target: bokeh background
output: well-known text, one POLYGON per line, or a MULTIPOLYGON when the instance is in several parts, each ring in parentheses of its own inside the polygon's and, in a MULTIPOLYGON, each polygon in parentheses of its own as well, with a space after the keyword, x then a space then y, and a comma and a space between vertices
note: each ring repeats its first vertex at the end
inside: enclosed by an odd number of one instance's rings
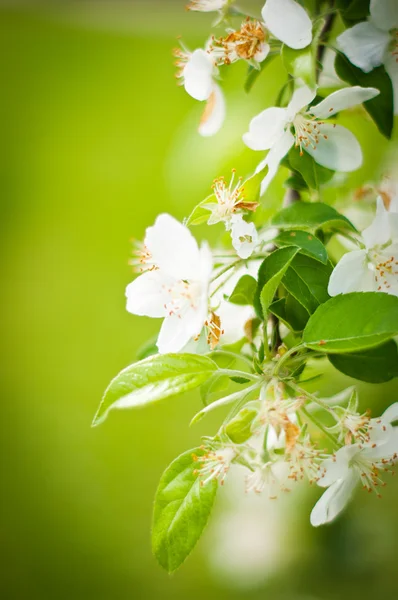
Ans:
MULTIPOLYGON (((241 88, 246 66, 239 64, 226 71, 223 84, 228 102, 228 122, 215 138, 201 139, 195 134, 202 107, 175 85, 172 51, 179 33, 191 48, 204 43, 213 17, 184 11, 184 0, 14 2, 0 4, 0 60, 1 66, 0 127, 2 307, 3 331, 0 443, 1 464, 0 595, 6 600, 126 600, 134 598, 290 600, 397 598, 398 486, 390 477, 382 500, 359 493, 349 509, 335 524, 314 531, 309 524, 309 512, 320 490, 303 488, 277 502, 244 496, 232 479, 220 495, 207 533, 180 571, 170 577, 161 570, 150 552, 151 503, 162 471, 177 454, 196 445, 202 434, 216 432, 220 413, 189 429, 188 423, 201 404, 196 392, 135 412, 116 412, 98 429, 89 428, 104 388, 119 370, 134 361, 140 345, 156 333, 158 323, 128 315, 124 307, 124 287, 133 278, 128 264, 131 237, 139 239, 161 210, 182 219, 208 192, 212 179, 236 166, 244 175, 252 172, 260 157, 244 147, 240 139, 251 117, 273 101, 286 75, 276 59, 248 97, 241 88)), ((379 176, 393 156, 370 120, 355 110, 342 118, 356 133, 364 147, 365 163, 339 195, 379 176)), ((362 406, 371 406, 375 415, 398 397, 397 382, 379 386, 360 385, 362 406)), ((317 385, 328 396, 353 382, 334 372, 328 382, 317 385)), ((267 207, 281 204, 283 176, 274 182, 265 201, 267 207)), ((251 9, 258 12, 262 2, 252 2, 251 9)))

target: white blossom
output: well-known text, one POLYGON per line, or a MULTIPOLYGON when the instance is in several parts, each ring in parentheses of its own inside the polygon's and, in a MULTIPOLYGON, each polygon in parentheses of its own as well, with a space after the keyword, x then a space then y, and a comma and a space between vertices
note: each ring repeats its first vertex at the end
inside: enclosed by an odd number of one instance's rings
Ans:
POLYGON ((394 94, 395 114, 398 114, 398 2, 394 0, 370 0, 370 16, 367 21, 360 22, 342 33, 337 39, 339 47, 353 64, 367 73, 380 65, 384 64, 393 84, 394 94))
POLYGON ((213 38, 209 46, 209 50, 216 63, 228 65, 236 62, 242 59, 257 66, 261 62, 269 55, 270 47, 267 41, 267 32, 262 22, 255 20, 248 19, 242 23, 240 30, 229 29, 227 36, 218 39, 213 38))
POLYGON ((212 256, 208 246, 203 243, 200 249, 189 229, 167 214, 162 214, 157 217, 154 226, 147 229, 140 263, 141 271, 147 269, 126 287, 127 310, 133 314, 164 319, 157 341, 157 345, 160 353, 178 352, 187 344, 190 339, 200 334, 208 315, 208 291, 212 267, 212 256))
POLYGON ((207 12, 222 11, 232 0, 191 0, 187 6, 188 11, 189 10, 201 12, 207 12))
POLYGON ((398 296, 398 196, 394 196, 391 200, 387 210, 380 196, 377 200, 377 212, 375 218, 370 226, 362 232, 362 235, 366 248, 361 250, 356 250, 346 253, 335 267, 329 281, 328 291, 331 296, 357 291, 379 291, 398 296))
POLYGON ((393 427, 392 423, 398 419, 398 402, 389 407, 379 419, 372 419, 370 423, 370 437, 369 442, 363 444, 359 443, 344 446, 337 451, 333 458, 326 459, 320 466, 320 478, 317 482, 319 486, 328 488, 313 508, 310 521, 313 526, 318 526, 331 521, 343 510, 350 499, 353 491, 361 483, 364 489, 377 492, 379 487, 384 485, 379 475, 398 458, 398 428, 393 427))
POLYGON ((176 66, 178 67, 177 77, 181 82, 187 93, 195 99, 201 101, 206 101, 205 109, 202 115, 198 131, 204 137, 211 136, 218 132, 222 125, 225 117, 225 100, 220 86, 216 83, 215 78, 219 72, 209 50, 197 49, 191 52, 184 48, 175 50, 175 55, 177 58, 176 66))
POLYGON ((262 10, 262 17, 267 28, 275 37, 291 48, 296 49, 300 49, 310 45, 312 38, 312 22, 305 9, 293 0, 267 0, 262 10))
POLYGON ((257 173, 267 165, 269 170, 262 184, 261 193, 264 193, 277 171, 281 161, 293 145, 299 148, 301 154, 305 151, 313 157, 318 164, 333 170, 347 172, 354 171, 362 165, 362 153, 361 148, 355 136, 343 126, 325 122, 326 119, 345 109, 369 100, 379 94, 379 90, 374 88, 350 87, 334 92, 315 106, 309 106, 316 96, 316 91, 304 85, 295 91, 290 102, 286 108, 276 107, 268 108, 252 119, 249 126, 249 131, 243 135, 243 142, 254 151, 269 150, 266 157, 257 168, 257 173))

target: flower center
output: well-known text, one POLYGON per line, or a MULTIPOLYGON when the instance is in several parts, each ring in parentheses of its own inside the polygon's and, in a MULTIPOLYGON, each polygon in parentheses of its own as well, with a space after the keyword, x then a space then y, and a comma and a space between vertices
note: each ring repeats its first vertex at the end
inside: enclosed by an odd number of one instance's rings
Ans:
POLYGON ((218 64, 230 64, 240 59, 249 60, 259 58, 263 52, 266 39, 266 33, 262 25, 259 21, 247 19, 242 25, 240 30, 231 32, 224 38, 217 39, 213 38, 210 49, 218 64))
POLYGON ((200 283, 195 281, 191 282, 181 280, 170 286, 163 285, 163 288, 169 299, 164 305, 165 308, 169 316, 176 315, 180 318, 190 309, 197 310, 202 293, 202 291, 200 283))
POLYGON ((398 256, 394 255, 386 255, 375 250, 368 252, 368 257, 371 263, 371 267, 374 271, 375 278, 377 285, 377 290, 388 293, 392 286, 398 286, 398 256))
POLYGON ((228 186, 223 176, 215 180, 212 187, 217 200, 218 207, 217 209, 218 217, 222 220, 229 219, 239 206, 242 203, 244 203, 244 198, 242 186, 242 178, 239 178, 235 186, 234 184, 235 176, 235 170, 232 171, 232 177, 228 186))
POLYGON ((129 265, 133 267, 134 272, 142 273, 146 271, 150 271, 158 269, 157 265, 153 262, 151 253, 147 247, 142 243, 133 241, 133 248, 132 257, 129 262, 129 265))
POLYGON ((306 118, 304 114, 297 113, 292 122, 294 130, 295 146, 300 148, 300 156, 302 156, 305 149, 309 147, 316 149, 321 135, 326 141, 329 137, 321 132, 324 122, 306 118))
POLYGON ((237 451, 232 447, 225 447, 214 450, 207 449, 206 453, 202 456, 193 455, 194 461, 201 464, 200 468, 194 470, 194 474, 201 477, 200 485, 203 486, 213 479, 218 480, 222 486, 234 459, 237 455, 237 451))

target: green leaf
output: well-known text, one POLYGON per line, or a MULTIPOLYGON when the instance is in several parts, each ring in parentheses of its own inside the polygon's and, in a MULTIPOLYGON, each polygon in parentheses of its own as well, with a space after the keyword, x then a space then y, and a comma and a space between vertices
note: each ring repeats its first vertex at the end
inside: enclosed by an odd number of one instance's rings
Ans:
POLYGON ((327 290, 332 268, 330 264, 322 264, 317 260, 311 258, 300 253, 295 256, 283 278, 282 284, 295 299, 311 314, 317 309, 319 305, 327 301, 329 297, 327 290))
POLYGON ((316 86, 316 82, 315 59, 312 46, 310 45, 303 49, 299 50, 295 50, 283 44, 281 52, 282 61, 288 73, 295 78, 300 78, 313 90, 316 86))
POLYGON ((290 294, 272 303, 269 308, 269 311, 279 318, 289 329, 296 333, 303 331, 309 318, 309 314, 303 306, 292 296, 290 294))
POLYGON ((296 172, 300 173, 308 187, 312 189, 318 190, 321 185, 327 183, 334 176, 334 171, 317 164, 313 157, 311 157, 305 150, 301 155, 299 148, 293 147, 289 152, 287 156, 291 169, 296 172))
POLYGON ((261 62, 258 69, 252 66, 249 67, 244 85, 244 89, 247 93, 250 92, 254 84, 259 76, 275 57, 279 55, 279 51, 270 51, 265 60, 261 62))
POLYGON ((364 107, 371 117, 379 130, 386 138, 390 139, 392 135, 394 120, 394 105, 393 88, 391 80, 384 67, 380 66, 374 69, 369 73, 365 73, 360 69, 351 64, 349 60, 342 53, 337 53, 335 61, 335 68, 338 75, 342 80, 353 85, 359 85, 363 87, 374 87, 380 90, 380 94, 374 98, 364 103, 364 107))
POLYGON ((309 320, 303 334, 303 343, 308 347, 327 353, 346 353, 359 351, 374 347, 382 344, 398 334, 398 297, 379 292, 356 292, 343 295, 338 295, 319 307, 309 320))
POLYGON ((276 213, 271 222, 274 226, 284 229, 306 229, 312 231, 322 228, 350 229, 355 231, 355 228, 348 219, 339 213, 333 208, 323 203, 317 202, 313 203, 303 202, 297 202, 276 213))
POLYGON ((152 534, 152 544, 153 552, 160 564, 167 572, 172 573, 180 566, 191 552, 199 539, 207 523, 215 498, 217 490, 217 483, 214 479, 205 485, 200 485, 200 479, 194 472, 198 465, 197 458, 205 453, 200 447, 184 453, 174 460, 162 475, 155 497, 152 534))
POLYGON ((359 380, 371 383, 381 383, 389 381, 393 378, 398 376, 398 356, 397 345, 394 340, 390 340, 382 345, 367 350, 354 353, 344 354, 332 354, 328 355, 329 360, 335 368, 344 374, 359 380))
POLYGON ((257 282, 251 275, 245 274, 240 278, 235 287, 231 295, 228 300, 233 304, 242 305, 252 305, 253 303, 255 291, 257 287, 257 282))
POLYGON ((327 250, 320 240, 314 236, 314 235, 302 230, 290 230, 292 231, 282 232, 272 241, 279 247, 290 246, 296 246, 301 249, 301 253, 316 259, 324 264, 326 264, 328 260, 327 250))
POLYGON ((98 410, 93 421, 93 426, 98 425, 104 421, 110 409, 130 408, 143 406, 181 393, 196 388, 206 381, 219 368, 209 357, 192 354, 166 354, 152 356, 130 366, 119 373, 111 382, 105 392, 98 410))
POLYGON ((240 189, 245 202, 258 202, 260 195, 261 184, 268 172, 268 164, 262 170, 254 174, 246 179, 242 184, 240 189))
POLYGON ((266 313, 272 301, 283 276, 291 261, 298 252, 297 247, 287 247, 275 251, 265 258, 259 269, 257 286, 254 297, 254 306, 256 311, 260 318, 266 317, 266 313))
POLYGON ((253 421, 258 414, 258 409, 251 407, 244 407, 239 412, 239 413, 232 418, 225 427, 225 432, 233 443, 240 444, 248 440, 253 434, 251 429, 253 421))
POLYGON ((209 209, 204 206, 210 203, 214 203, 217 204, 217 199, 215 194, 211 194, 201 202, 194 208, 189 216, 185 221, 185 226, 198 225, 207 222, 210 217, 211 213, 209 209))
POLYGON ((340 11, 341 16, 344 22, 347 26, 351 26, 358 22, 365 20, 369 13, 369 0, 336 0, 337 7, 340 11))

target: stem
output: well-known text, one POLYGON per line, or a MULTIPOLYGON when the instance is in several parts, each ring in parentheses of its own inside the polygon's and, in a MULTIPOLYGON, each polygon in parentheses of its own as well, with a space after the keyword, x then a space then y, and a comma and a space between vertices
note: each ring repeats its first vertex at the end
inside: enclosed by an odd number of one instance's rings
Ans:
POLYGON ((247 364, 251 369, 252 367, 252 362, 242 354, 236 354, 233 352, 225 350, 221 350, 217 351, 217 349, 213 354, 213 355, 217 354, 218 355, 231 356, 229 357, 234 358, 237 360, 241 360, 247 364))
POLYGON ((227 265, 220 270, 220 272, 213 276, 211 280, 210 281, 211 283, 218 279, 220 276, 227 272, 232 268, 236 266, 242 262, 242 259, 238 259, 236 260, 228 265, 227 265))
POLYGON ((324 402, 314 395, 308 392, 294 383, 290 382, 289 381, 289 386, 293 388, 298 394, 304 396, 313 402, 320 406, 328 412, 337 420, 339 419, 336 415, 334 410, 324 402))
MULTIPOLYGON (((325 23, 319 35, 319 40, 316 59, 317 61, 317 80, 318 80, 321 70, 320 66, 325 52, 325 43, 328 39, 336 17, 336 12, 332 12, 327 14, 325 18, 325 23)), ((332 2, 330 2, 331 8, 332 6, 332 2)))
POLYGON ((238 377, 252 380, 253 381, 258 381, 259 379, 259 375, 254 375, 256 374, 249 373, 242 371, 230 369, 219 369, 217 373, 225 375, 229 377, 238 377))
POLYGON ((334 436, 329 432, 327 430, 321 422, 315 417, 309 413, 305 407, 302 407, 300 410, 306 417, 309 420, 333 443, 334 448, 338 448, 339 446, 338 442, 334 436))
POLYGON ((302 345, 298 345, 291 348, 281 357, 276 366, 275 371, 275 375, 276 375, 280 372, 281 367, 292 354, 301 350, 303 347, 302 345))

